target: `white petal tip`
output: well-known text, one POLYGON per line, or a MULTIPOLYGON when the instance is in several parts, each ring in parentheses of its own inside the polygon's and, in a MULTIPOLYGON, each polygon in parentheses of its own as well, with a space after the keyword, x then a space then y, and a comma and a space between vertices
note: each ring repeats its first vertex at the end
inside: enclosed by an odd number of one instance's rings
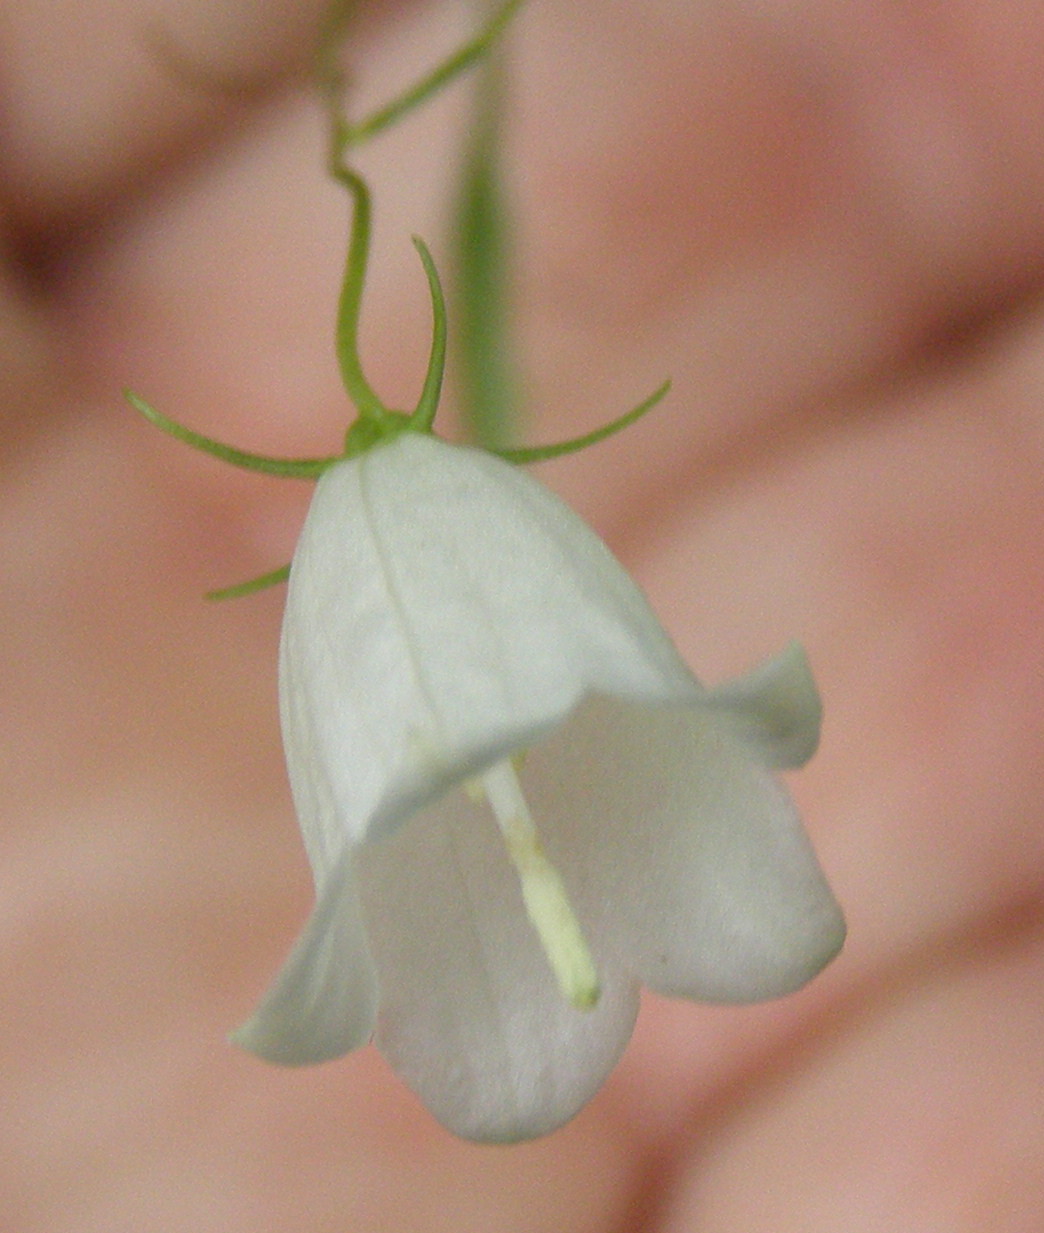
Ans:
POLYGON ((745 676, 710 692, 709 701, 729 723, 735 733, 756 750, 767 765, 779 768, 794 768, 804 765, 818 748, 822 715, 822 703, 806 653, 800 643, 792 642, 781 652, 745 676))
POLYGON ((230 1033, 228 1039, 230 1044, 249 1053, 270 1064, 289 1067, 309 1066, 335 1060, 358 1046, 358 1042, 348 1041, 332 1034, 317 1034, 312 1031, 296 1031, 288 1025, 278 1027, 266 1022, 263 1015, 256 1015, 230 1033))
POLYGON ((308 1001, 278 996, 286 990, 278 981, 253 1016, 230 1034, 228 1038, 231 1044, 272 1064, 291 1067, 314 1065, 334 1060, 367 1043, 371 1037, 375 1013, 375 999, 362 998, 359 1006, 351 1007, 334 997, 310 1006, 308 1001))
POLYGON ((810 964, 809 979, 816 975, 839 955, 843 948, 847 937, 847 925, 840 908, 835 904, 835 917, 830 928, 823 931, 822 946, 814 956, 810 964))
POLYGON ((735 1000, 752 1002, 786 996, 799 990, 814 978, 836 958, 844 946, 847 930, 840 908, 832 898, 824 908, 821 919, 804 931, 803 935, 784 940, 779 954, 774 964, 767 964, 760 981, 753 980, 750 990, 735 1000))
POLYGON ((230 1044, 270 1064, 284 1066, 302 1066, 332 1060, 329 1056, 315 1056, 314 1050, 302 1048, 299 1043, 288 1037, 266 1031, 254 1018, 248 1021, 228 1035, 228 1040, 230 1044))
POLYGON ((305 1066, 333 1060, 368 1042, 374 1029, 377 1006, 377 982, 366 936, 351 860, 351 851, 347 851, 331 874, 306 927, 251 1018, 231 1034, 232 1043, 269 1062, 287 1066, 305 1066))

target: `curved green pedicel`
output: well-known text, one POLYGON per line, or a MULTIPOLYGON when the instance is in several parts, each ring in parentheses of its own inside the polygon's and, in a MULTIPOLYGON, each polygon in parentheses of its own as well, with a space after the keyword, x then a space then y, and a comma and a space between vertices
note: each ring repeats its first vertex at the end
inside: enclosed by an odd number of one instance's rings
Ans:
MULTIPOLYGON (((511 0, 497 8, 475 36, 413 86, 359 123, 349 122, 344 107, 345 78, 337 58, 349 5, 341 1, 330 10, 317 55, 317 80, 326 105, 329 127, 327 169, 330 176, 347 190, 353 201, 352 221, 336 326, 336 350, 343 383, 361 419, 370 420, 389 435, 401 430, 400 413, 388 408, 364 376, 358 345, 362 295, 366 277, 370 247, 372 211, 368 187, 360 175, 346 163, 348 150, 387 128, 420 105, 478 61, 511 18, 522 0, 511 0)), ((445 310, 439 281, 430 253, 423 242, 416 240, 432 295, 434 317, 432 351, 421 399, 411 418, 413 428, 430 432, 438 402, 445 361, 445 310)))
MULTIPOLYGON (((522 0, 509 0, 495 11, 475 36, 408 90, 355 125, 348 120, 343 105, 344 77, 337 61, 341 32, 350 4, 340 0, 332 8, 318 48, 317 81, 327 107, 329 129, 327 168, 332 178, 349 192, 353 208, 344 274, 338 304, 335 344, 343 384, 358 414, 347 432, 342 453, 318 458, 281 458, 251 453, 196 432, 166 416, 136 394, 126 391, 129 404, 159 429, 181 441, 232 466, 277 477, 314 480, 337 461, 357 456, 404 430, 432 433, 445 370, 447 335, 446 306, 440 279, 429 249, 421 239, 414 238, 428 284, 432 307, 432 340, 426 374, 416 407, 410 413, 387 407, 364 375, 358 347, 360 314, 370 250, 372 208, 369 190, 363 178, 346 163, 347 150, 389 127, 478 61, 521 5, 522 0)), ((637 421, 662 399, 671 384, 666 382, 642 403, 593 432, 553 444, 528 448, 501 448, 490 451, 506 461, 519 464, 536 462, 583 450, 637 421)), ((218 600, 247 595, 286 580, 290 570, 289 564, 244 582, 209 592, 207 598, 218 600)))

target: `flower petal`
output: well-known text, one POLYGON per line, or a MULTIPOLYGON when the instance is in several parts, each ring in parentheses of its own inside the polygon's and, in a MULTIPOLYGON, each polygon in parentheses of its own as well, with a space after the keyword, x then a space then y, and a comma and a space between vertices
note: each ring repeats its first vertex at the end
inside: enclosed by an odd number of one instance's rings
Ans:
POLYGON ((799 767, 809 760, 818 746, 822 712, 821 700, 805 652, 799 644, 793 642, 780 653, 743 677, 712 690, 706 695, 705 704, 716 709, 737 735, 760 754, 766 765, 782 768, 799 767))
POLYGON ((381 827, 393 826, 444 788, 543 735, 568 715, 585 694, 594 690, 638 699, 689 698, 702 693, 640 592, 602 542, 570 509, 530 477, 490 455, 408 431, 364 455, 332 466, 319 480, 291 570, 281 654, 281 690, 292 780, 295 743, 308 774, 325 774, 337 808, 321 815, 340 832, 318 846, 339 852, 343 839, 360 842, 381 827), (292 730, 306 726, 307 738, 295 741, 292 730))
POLYGON ((252 1017, 231 1036, 234 1043, 268 1061, 286 1065, 305 1065, 331 1060, 369 1042, 376 1017, 377 984, 362 917, 360 900, 350 852, 346 852, 329 876, 307 926, 252 1017))
POLYGON ((710 709, 702 706, 646 708, 597 697, 583 704, 559 734, 531 750, 521 776, 529 803, 540 816, 550 857, 576 887, 583 917, 644 983, 658 992, 714 1001, 741 1002, 780 996, 800 986, 823 967, 843 944, 844 922, 788 796, 746 744, 710 709))
POLYGON ((381 985, 381 1004, 375 1041, 397 1072, 444 1125, 461 1136, 482 1141, 515 1141, 549 1132, 569 1119, 592 1096, 621 1053, 632 1031, 638 1000, 637 983, 622 978, 605 954, 594 948, 603 994, 594 1010, 575 1010, 562 996, 524 910, 517 880, 489 810, 454 792, 392 835, 363 849, 359 855, 369 929, 381 985))

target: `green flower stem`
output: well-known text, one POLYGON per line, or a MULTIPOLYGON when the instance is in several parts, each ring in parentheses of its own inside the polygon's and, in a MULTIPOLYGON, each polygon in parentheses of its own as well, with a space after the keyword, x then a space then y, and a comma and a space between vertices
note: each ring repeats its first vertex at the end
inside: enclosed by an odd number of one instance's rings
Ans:
POLYGON ((361 417, 382 425, 388 423, 395 415, 383 403, 363 373, 359 352, 359 326, 362 296, 369 256, 371 225, 371 206, 369 190, 361 177, 344 164, 339 138, 335 138, 331 151, 330 175, 348 190, 353 200, 352 221, 344 275, 338 306, 335 339, 337 357, 345 389, 361 417))
POLYGON ((240 468, 281 477, 308 479, 317 479, 339 456, 320 458, 277 458, 245 452, 196 432, 170 419, 128 389, 124 394, 130 405, 157 427, 171 436, 199 450, 240 468))
POLYGON ((512 334, 512 305, 507 291, 512 282, 510 221, 502 165, 504 155, 503 122, 506 73, 504 59, 495 49, 482 69, 468 126, 467 144, 458 189, 454 235, 455 269, 454 294, 458 405, 470 440, 489 449, 504 446, 514 437, 514 427, 519 417, 519 383, 512 334))
POLYGON ((603 440, 636 422, 661 401, 670 389, 672 383, 668 380, 642 402, 624 414, 590 433, 560 442, 543 446, 515 448, 498 448, 488 451, 508 462, 521 465, 543 461, 580 451, 603 440))
MULTIPOLYGON (((419 106, 479 60, 513 17, 523 0, 509 0, 494 10, 486 22, 472 38, 399 96, 358 122, 344 124, 344 147, 359 144, 391 126, 407 113, 419 106)), ((321 62, 327 64, 331 53, 339 41, 339 32, 346 14, 342 13, 339 20, 335 14, 330 25, 321 62)), ((329 82, 330 74, 321 67, 322 74, 329 82)), ((337 5, 340 10, 348 5, 337 5)))
POLYGON ((344 76, 337 58, 350 5, 349 0, 337 0, 329 9, 325 27, 320 37, 316 65, 318 87, 326 106, 329 128, 327 155, 327 173, 350 194, 352 202, 352 218, 335 328, 335 348, 343 384, 358 413, 359 423, 368 424, 376 432, 363 434, 379 438, 399 417, 384 404, 365 376, 359 352, 359 330, 362 297, 370 253, 372 208, 369 190, 363 178, 347 164, 346 153, 353 140, 353 132, 344 110, 344 76))

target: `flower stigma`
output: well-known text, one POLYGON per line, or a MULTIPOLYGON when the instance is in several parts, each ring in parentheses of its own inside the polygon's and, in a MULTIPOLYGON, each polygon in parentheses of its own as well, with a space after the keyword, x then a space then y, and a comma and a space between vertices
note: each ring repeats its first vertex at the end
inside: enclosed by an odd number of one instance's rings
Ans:
POLYGON ((536 931, 563 996, 578 1010, 591 1010, 600 997, 600 986, 593 959, 559 873, 547 856, 520 786, 513 760, 506 759, 496 763, 489 771, 464 785, 471 799, 486 798, 493 812, 519 879, 528 918, 536 931))

